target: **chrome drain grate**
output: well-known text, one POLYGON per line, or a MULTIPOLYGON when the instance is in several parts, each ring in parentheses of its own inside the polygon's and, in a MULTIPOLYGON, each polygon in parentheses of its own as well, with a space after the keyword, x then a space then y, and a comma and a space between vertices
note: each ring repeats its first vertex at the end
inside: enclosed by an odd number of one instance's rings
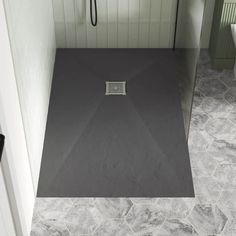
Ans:
POLYGON ((108 81, 104 82, 106 83, 106 88, 105 95, 126 95, 126 81, 108 81))

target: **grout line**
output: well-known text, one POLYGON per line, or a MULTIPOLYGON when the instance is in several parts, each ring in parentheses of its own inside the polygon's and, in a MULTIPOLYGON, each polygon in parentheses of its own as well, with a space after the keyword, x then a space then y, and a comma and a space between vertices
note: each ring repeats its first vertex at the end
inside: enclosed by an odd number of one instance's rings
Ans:
POLYGON ((117 5, 116 3, 117 7, 117 49, 119 44, 118 45, 118 41, 119 37, 118 38, 119 30, 118 26, 119 28, 119 22, 118 24, 119 20, 119 4, 120 0, 118 0, 116 1, 117 5))
POLYGON ((126 31, 128 31, 127 36, 127 48, 129 48, 129 38, 130 24, 130 0, 128 0, 128 24, 127 22, 128 28, 127 26, 128 30, 126 31))
POLYGON ((106 15, 107 13, 106 18, 106 22, 107 20, 106 24, 107 32, 107 37, 106 35, 107 39, 107 46, 106 46, 108 49, 109 45, 108 41, 109 39, 109 34, 108 29, 109 31, 108 22, 108 0, 106 0, 106 15))
POLYGON ((150 44, 151 34, 150 36, 151 28, 151 14, 152 4, 152 0, 149 0, 149 4, 150 2, 149 7, 149 14, 148 29, 148 48, 150 48, 150 44))
POLYGON ((76 18, 77 20, 76 13, 77 7, 76 0, 73 1, 74 5, 73 3, 74 7, 74 14, 75 28, 75 47, 78 48, 78 43, 77 45, 78 42, 77 35, 78 37, 77 32, 77 22, 76 18))
POLYGON ((137 45, 139 49, 140 45, 140 15, 141 11, 140 13, 141 4, 141 0, 139 0, 139 10, 138 23, 138 45, 137 45))
POLYGON ((163 2, 162 1, 164 0, 160 0, 161 4, 160 5, 160 10, 161 8, 160 12, 159 27, 159 37, 158 44, 159 42, 158 48, 160 48, 161 42, 161 35, 162 21, 162 8, 163 4, 162 6, 163 2))
POLYGON ((65 5, 64 0, 61 0, 63 4, 62 3, 63 9, 62 8, 63 12, 64 23, 65 31, 65 46, 67 49, 67 31, 66 27, 67 29, 66 24, 65 11, 65 5))
POLYGON ((85 47, 88 48, 88 33, 87 26, 88 28, 87 19, 87 14, 88 0, 85 0, 85 47))

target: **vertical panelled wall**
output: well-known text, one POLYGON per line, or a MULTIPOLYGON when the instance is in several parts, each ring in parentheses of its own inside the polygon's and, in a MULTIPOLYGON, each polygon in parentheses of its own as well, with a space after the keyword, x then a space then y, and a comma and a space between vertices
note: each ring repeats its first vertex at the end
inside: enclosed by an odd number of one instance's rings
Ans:
POLYGON ((205 6, 203 20, 202 25, 201 42, 201 48, 209 48, 210 37, 211 33, 212 24, 213 20, 213 16, 215 4, 215 0, 206 0, 205 2, 205 6))
POLYGON ((90 0, 53 0, 54 18, 55 23, 57 47, 62 48, 147 48, 172 48, 173 44, 177 0, 97 0, 98 16, 98 23, 97 27, 93 27, 90 22, 90 0))

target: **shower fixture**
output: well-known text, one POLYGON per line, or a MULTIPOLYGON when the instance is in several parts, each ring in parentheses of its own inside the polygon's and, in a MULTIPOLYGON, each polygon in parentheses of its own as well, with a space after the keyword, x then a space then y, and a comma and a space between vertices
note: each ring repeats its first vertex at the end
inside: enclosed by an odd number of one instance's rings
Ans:
POLYGON ((178 20, 179 10, 180 0, 177 0, 176 13, 175 24, 174 35, 173 46, 173 50, 177 49, 176 48, 176 40, 177 34, 178 20))
POLYGON ((90 14, 91 24, 95 27, 97 24, 97 4, 96 0, 90 0, 90 14), (95 19, 93 19, 93 2, 94 4, 94 15, 95 19))

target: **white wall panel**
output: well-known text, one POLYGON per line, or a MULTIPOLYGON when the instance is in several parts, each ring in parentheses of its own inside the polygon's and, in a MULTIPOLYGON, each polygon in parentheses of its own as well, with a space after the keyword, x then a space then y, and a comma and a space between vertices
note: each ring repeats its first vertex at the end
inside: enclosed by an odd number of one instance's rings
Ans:
MULTIPOLYGON (((0 212, 1 217, 4 217, 5 230, 12 228, 10 216, 9 208, 11 205, 12 214, 16 231, 16 235, 20 236, 25 235, 30 235, 31 226, 36 189, 34 186, 32 175, 33 166, 28 154, 25 135, 27 130, 29 136, 29 130, 24 129, 23 125, 22 114, 26 109, 21 109, 24 103, 20 104, 19 97, 22 87, 17 88, 16 80, 20 78, 16 76, 16 71, 14 67, 14 64, 24 65, 26 48, 31 48, 26 39, 25 41, 21 38, 16 38, 17 41, 11 45, 9 36, 12 36, 12 32, 17 33, 16 36, 18 36, 20 25, 24 21, 20 18, 24 16, 25 4, 24 6, 19 2, 8 1, 8 5, 2 0, 0 0, 0 63, 1 67, 0 72, 1 73, 0 78, 0 132, 6 135, 5 145, 3 155, 1 160, 0 181, 0 199, 1 203, 0 212), (13 62, 13 49, 16 54, 18 60, 13 62), (20 44, 22 44, 22 54, 17 50, 20 44), (3 178, 2 173, 4 176, 4 183, 2 182, 3 178), (10 206, 8 206, 8 199, 10 202, 10 206), (4 190, 4 185, 8 188, 4 190), (7 191, 7 196, 3 193, 7 191), (15 29, 15 31, 9 31, 11 30, 15 29), (17 28, 12 28, 13 26, 17 28)), ((0 236, 14 236, 15 232, 2 232, 0 228, 0 236)), ((31 70, 27 66, 21 73, 26 72, 31 73, 31 70)), ((22 27, 22 31, 26 32, 26 29, 22 27)), ((28 58, 33 59, 32 55, 28 58)))
POLYGON ((108 46, 108 25, 106 24, 98 23, 97 28, 97 47, 100 48, 107 48, 108 46))
MULTIPOLYGON (((81 48, 86 48, 87 46, 87 25, 85 24, 80 23, 76 25, 76 32, 77 38, 76 36, 77 42, 76 47, 81 48)), ((56 45, 59 47, 64 47, 62 46, 56 45)))
MULTIPOLYGON (((140 14, 139 12, 139 21, 142 23, 149 23, 150 19, 151 8, 149 7, 151 7, 150 0, 140 0, 139 6, 140 4, 139 10, 140 14)), ((131 6, 130 6, 131 8, 133 7, 131 6)))
POLYGON ((118 40, 117 38, 118 44, 118 48, 127 48, 128 46, 128 32, 129 28, 127 23, 118 23, 118 40))
POLYGON ((150 31, 149 44, 150 48, 159 48, 160 46, 160 23, 152 22, 150 24, 150 31))
POLYGON ((174 4, 174 1, 170 0, 164 0, 166 1, 162 1, 161 14, 161 21, 164 22, 171 22, 172 19, 172 15, 176 16, 175 15, 175 13, 173 11, 172 13, 172 5, 174 4), (174 14, 171 14, 173 13, 174 13, 174 14))
POLYGON ((138 47, 141 48, 148 48, 149 46, 150 29, 150 25, 149 22, 147 23, 140 22, 139 25, 139 40, 138 47))
MULTIPOLYGON (((111 23, 117 23, 118 17, 118 11, 119 1, 117 0, 107 0, 108 6, 108 22, 111 23)), ((100 18, 100 15, 99 16, 100 18)))
MULTIPOLYGON (((34 1, 30 0, 18 1, 20 0, 4 0, 12 53, 14 65, 14 69, 18 88, 22 115, 23 119, 28 151, 29 155, 35 191, 37 190, 37 186, 41 161, 44 137, 45 132, 48 108, 51 84, 54 62, 56 45, 54 27, 52 2, 47 0, 34 1)), ((63 7, 66 1, 55 0, 54 9, 54 17, 56 24, 57 41, 59 46, 66 46, 67 41, 65 37, 65 8, 68 12, 72 10, 63 7)))
POLYGON ((65 28, 66 30, 64 8, 64 4, 63 0, 53 0, 53 10, 55 26, 56 40, 57 46, 59 47, 63 47, 65 44, 66 46, 66 33, 65 28))
POLYGON ((64 1, 64 6, 65 18, 66 22, 75 23, 75 1, 73 0, 68 0, 64 1))
POLYGON ((106 0, 102 0, 104 1, 97 1, 97 9, 100 14, 99 15, 98 22, 101 23, 107 23, 108 17, 108 1, 106 0))
MULTIPOLYGON (((83 23, 85 22, 86 10, 86 1, 84 0, 75 0, 75 16, 77 23, 83 23)), ((53 5, 56 4, 55 2, 53 5)), ((56 1, 58 0, 53 0, 56 1)))
POLYGON ((97 0, 98 16, 98 26, 95 28, 91 26, 90 17, 89 0, 53 0, 55 24, 56 28, 57 46, 61 48, 66 47, 79 47, 118 48, 126 47, 133 48, 139 47, 143 48, 154 47, 164 47, 171 48, 173 43, 173 36, 175 20, 176 6, 177 0, 97 0))
MULTIPOLYGON (((99 47, 104 48, 109 47, 114 48, 127 47, 131 48, 142 47, 149 47, 172 48, 173 44, 177 0, 97 0, 98 16, 98 28, 92 29, 90 21, 89 0, 53 0, 55 25, 56 31, 57 47, 61 48, 66 47, 99 47)), ((202 47, 208 48, 215 0, 206 0, 206 4, 204 17, 203 28, 202 47)), ((184 14, 184 9, 180 9, 180 15, 184 14)))
POLYGON ((76 33, 75 16, 75 1, 73 0, 66 0, 68 1, 64 1, 64 8, 65 22, 66 40, 67 47, 76 47, 76 33))
POLYGON ((129 3, 128 7, 129 11, 129 22, 132 23, 137 23, 139 22, 140 10, 139 12, 140 6, 140 2, 136 0, 131 0, 127 1, 129 3))
POLYGON ((129 23, 129 35, 128 39, 129 37, 128 47, 131 48, 138 48, 139 44, 139 24, 135 23, 129 23))
POLYGON ((161 16, 162 4, 162 0, 151 0, 151 22, 160 22, 161 20, 161 16))
POLYGON ((171 34, 170 29, 171 31, 170 26, 170 24, 165 22, 162 22, 160 25, 160 46, 158 47, 162 48, 166 48, 171 47, 170 42, 170 36, 171 34))
POLYGON ((118 24, 114 22, 115 23, 108 23, 108 48, 117 48, 118 46, 118 24))
POLYGON ((118 21, 119 23, 123 23, 127 24, 129 19, 129 1, 125 0, 118 0, 118 21))
POLYGON ((97 27, 93 27, 92 25, 87 23, 86 25, 88 26, 86 28, 87 32, 87 36, 86 34, 87 40, 87 47, 90 48, 96 48, 97 46, 97 27))

